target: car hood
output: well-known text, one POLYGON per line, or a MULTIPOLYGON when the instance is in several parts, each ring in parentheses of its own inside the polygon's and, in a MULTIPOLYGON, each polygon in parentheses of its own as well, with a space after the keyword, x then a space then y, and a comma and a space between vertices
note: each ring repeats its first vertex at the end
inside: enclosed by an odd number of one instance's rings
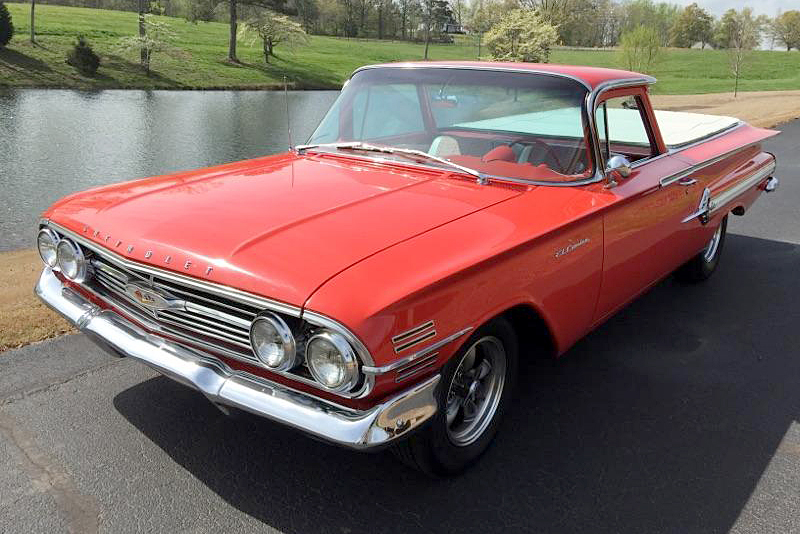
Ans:
POLYGON ((132 260, 245 290, 301 307, 310 294, 330 278, 363 259, 404 240, 519 194, 522 190, 509 187, 479 185, 471 180, 442 171, 421 169, 397 164, 378 163, 335 155, 299 155, 290 154, 245 161, 202 170, 111 185, 72 195, 52 205, 44 217, 132 260))

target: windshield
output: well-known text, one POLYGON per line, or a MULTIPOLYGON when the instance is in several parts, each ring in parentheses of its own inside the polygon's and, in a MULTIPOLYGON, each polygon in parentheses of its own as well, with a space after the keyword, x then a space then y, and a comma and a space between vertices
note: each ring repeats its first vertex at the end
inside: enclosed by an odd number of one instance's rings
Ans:
POLYGON ((355 74, 309 140, 308 145, 355 142, 384 147, 416 150, 491 176, 562 182, 583 179, 592 175, 592 161, 589 154, 585 109, 586 88, 572 79, 533 73, 484 70, 477 69, 385 67, 366 69, 355 74))

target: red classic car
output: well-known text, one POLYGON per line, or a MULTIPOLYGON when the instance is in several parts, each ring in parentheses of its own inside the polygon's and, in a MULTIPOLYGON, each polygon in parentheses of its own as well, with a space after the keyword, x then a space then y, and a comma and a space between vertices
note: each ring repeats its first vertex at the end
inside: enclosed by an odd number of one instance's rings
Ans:
POLYGON ((584 67, 491 63, 413 63, 369 66, 355 72, 309 141, 285 154, 97 188, 61 199, 44 213, 37 242, 45 267, 35 291, 43 300, 111 353, 134 358, 197 390, 224 411, 246 410, 347 448, 372 449, 390 445, 404 461, 429 473, 455 474, 477 459, 494 437, 511 397, 519 358, 543 352, 561 355, 577 340, 671 272, 690 282, 708 279, 720 262, 728 214, 743 215, 761 192, 776 189, 775 158, 762 150, 760 142, 778 132, 755 128, 731 118, 653 111, 647 93, 653 78, 631 72, 584 67))

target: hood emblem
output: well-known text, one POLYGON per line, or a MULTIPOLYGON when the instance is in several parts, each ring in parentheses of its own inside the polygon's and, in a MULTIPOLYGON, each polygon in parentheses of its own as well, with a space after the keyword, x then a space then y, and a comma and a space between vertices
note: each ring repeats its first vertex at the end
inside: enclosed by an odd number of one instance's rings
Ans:
POLYGON ((141 306, 154 310, 167 310, 184 309, 186 303, 182 300, 174 298, 170 295, 158 292, 153 288, 134 283, 128 283, 125 287, 125 293, 141 306))

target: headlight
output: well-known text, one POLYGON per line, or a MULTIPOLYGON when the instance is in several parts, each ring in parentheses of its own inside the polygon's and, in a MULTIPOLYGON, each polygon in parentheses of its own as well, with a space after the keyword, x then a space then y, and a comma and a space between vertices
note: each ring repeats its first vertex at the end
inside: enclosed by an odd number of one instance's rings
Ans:
POLYGON ((37 244, 39 253, 42 260, 45 264, 52 268, 57 266, 57 245, 59 238, 51 229, 44 228, 39 231, 37 238, 37 244))
POLYGON ((310 372, 317 381, 327 388, 337 391, 343 391, 351 389, 357 383, 359 375, 357 358, 351 346, 343 336, 337 333, 329 331, 324 331, 315 335, 309 340, 306 350, 306 359, 310 372))
POLYGON ((266 314, 256 318, 251 325, 250 332, 250 337, 252 349, 256 357, 268 368, 279 371, 287 371, 296 366, 298 362, 298 356, 295 349, 295 341, 290 329, 279 316, 271 314, 266 314))
POLYGON ((78 245, 68 239, 62 239, 58 242, 57 249, 57 258, 58 266, 63 274, 68 278, 74 282, 81 283, 85 281, 87 277, 87 263, 83 253, 78 245))

